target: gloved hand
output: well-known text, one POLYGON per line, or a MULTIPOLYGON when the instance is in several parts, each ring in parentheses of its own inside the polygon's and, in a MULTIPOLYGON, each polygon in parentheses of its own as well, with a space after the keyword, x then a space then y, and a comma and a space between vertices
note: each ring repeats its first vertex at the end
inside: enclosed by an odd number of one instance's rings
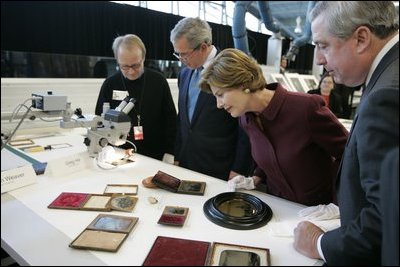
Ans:
POLYGON ((309 220, 328 220, 341 218, 340 217, 339 207, 332 203, 331 203, 327 205, 321 205, 308 207, 299 211, 298 214, 299 216, 309 220))
POLYGON ((103 146, 101 153, 100 151, 96 160, 97 166, 98 166, 103 169, 107 169, 106 170, 115 168, 117 167, 109 163, 115 156, 115 149, 111 146, 105 146, 104 148, 103 146))
POLYGON ((98 157, 98 162, 104 162, 111 161, 116 153, 114 147, 110 146, 106 145, 108 146, 103 147, 101 152, 99 152, 98 157))
POLYGON ((230 191, 234 191, 237 189, 244 189, 251 190, 255 188, 254 181, 252 177, 245 177, 241 175, 237 175, 228 181, 228 190, 230 191))

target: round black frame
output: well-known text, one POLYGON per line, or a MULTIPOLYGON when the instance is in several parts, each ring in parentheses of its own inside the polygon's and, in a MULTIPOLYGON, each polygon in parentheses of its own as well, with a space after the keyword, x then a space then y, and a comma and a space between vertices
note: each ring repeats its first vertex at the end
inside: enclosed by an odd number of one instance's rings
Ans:
POLYGON ((207 218, 211 221, 220 226, 232 229, 239 230, 249 230, 258 228, 263 226, 267 224, 271 219, 273 214, 271 208, 265 203, 257 197, 253 195, 241 192, 225 192, 227 193, 222 193, 215 196, 206 201, 203 206, 203 210, 207 218), (239 217, 227 215, 227 214, 222 212, 217 208, 224 202, 233 200, 238 199, 245 201, 254 206, 256 211, 254 215, 250 216, 239 217))

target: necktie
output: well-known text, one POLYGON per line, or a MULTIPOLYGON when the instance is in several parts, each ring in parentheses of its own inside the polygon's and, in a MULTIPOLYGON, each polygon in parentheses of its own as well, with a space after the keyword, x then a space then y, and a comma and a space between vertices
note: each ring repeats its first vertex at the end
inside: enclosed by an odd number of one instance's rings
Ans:
POLYGON ((188 110, 189 120, 191 121, 194 111, 196 104, 200 91, 198 84, 200 77, 200 75, 202 68, 200 68, 195 70, 192 76, 189 84, 188 103, 188 110))

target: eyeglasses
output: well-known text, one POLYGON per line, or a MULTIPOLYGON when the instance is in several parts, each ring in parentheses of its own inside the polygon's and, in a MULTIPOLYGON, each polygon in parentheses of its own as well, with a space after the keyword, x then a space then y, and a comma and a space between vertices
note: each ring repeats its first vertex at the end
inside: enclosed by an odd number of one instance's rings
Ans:
POLYGON ((138 63, 130 65, 122 65, 118 64, 119 68, 123 70, 124 71, 128 71, 130 69, 136 70, 140 68, 142 65, 142 61, 139 63, 138 63))
POLYGON ((191 52, 186 52, 182 53, 174 52, 173 54, 177 59, 182 60, 186 60, 190 57, 191 57, 192 54, 201 47, 202 43, 200 44, 194 48, 191 52))

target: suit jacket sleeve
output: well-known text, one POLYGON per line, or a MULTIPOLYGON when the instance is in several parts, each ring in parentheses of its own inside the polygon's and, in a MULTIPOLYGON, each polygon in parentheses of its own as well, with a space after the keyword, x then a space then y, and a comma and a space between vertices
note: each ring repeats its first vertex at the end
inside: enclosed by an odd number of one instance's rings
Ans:
POLYGON ((387 88, 371 92, 365 100, 360 103, 360 110, 353 123, 357 124, 349 139, 342 164, 342 173, 345 168, 348 172, 340 177, 340 187, 347 187, 355 190, 345 190, 344 194, 339 193, 339 203, 342 225, 338 229, 325 233, 321 240, 321 247, 324 255, 329 265, 380 265, 381 238, 382 234, 380 211, 379 181, 382 159, 394 146, 398 145, 399 135, 399 89, 397 80, 397 88, 387 88), (350 142, 352 146, 348 147, 350 142))

